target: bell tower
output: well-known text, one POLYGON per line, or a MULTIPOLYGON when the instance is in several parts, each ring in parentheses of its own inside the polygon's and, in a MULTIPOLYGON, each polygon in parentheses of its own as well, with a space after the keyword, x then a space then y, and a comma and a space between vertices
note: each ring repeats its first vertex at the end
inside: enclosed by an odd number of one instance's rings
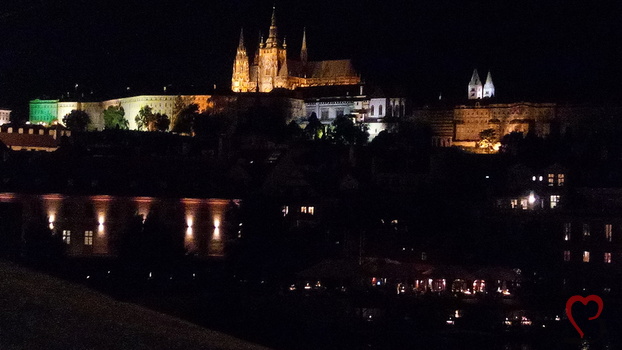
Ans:
POLYGON ((489 98, 494 97, 495 93, 495 88, 492 80, 491 73, 492 72, 488 71, 486 81, 484 85, 483 92, 483 97, 485 98, 489 98))
POLYGON ((477 71, 477 69, 474 69, 472 77, 468 85, 468 99, 481 99, 483 95, 483 87, 477 71))

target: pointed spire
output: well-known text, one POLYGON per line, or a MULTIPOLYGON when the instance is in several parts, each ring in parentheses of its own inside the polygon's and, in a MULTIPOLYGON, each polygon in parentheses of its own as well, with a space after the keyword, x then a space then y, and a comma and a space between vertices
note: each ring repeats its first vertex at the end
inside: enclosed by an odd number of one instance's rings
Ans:
POLYGON ((484 85, 483 96, 485 98, 489 98, 494 96, 495 94, 495 90, 494 85, 492 79, 490 70, 489 69, 487 76, 486 81, 484 85))
POLYGON ((303 36, 302 40, 301 53, 300 57, 302 62, 305 63, 307 62, 308 58, 306 40, 306 28, 307 27, 303 28, 303 36))
POLYGON ((481 82, 478 74, 477 69, 474 69, 471 80, 469 84, 472 85, 476 85, 481 84, 481 82))
POLYGON ((273 47, 277 46, 277 36, 276 17, 275 12, 276 10, 274 5, 273 4, 273 9, 270 28, 269 31, 269 35, 265 45, 268 47, 273 47))
POLYGON ((486 80, 485 85, 488 84, 493 84, 490 69, 487 74, 487 76, 486 80))
POLYGON ((474 69, 472 77, 468 85, 468 99, 481 99, 483 94, 483 87, 477 71, 477 69, 474 69))
POLYGON ((239 42, 238 50, 244 50, 245 52, 244 41, 243 32, 243 28, 241 28, 239 42))

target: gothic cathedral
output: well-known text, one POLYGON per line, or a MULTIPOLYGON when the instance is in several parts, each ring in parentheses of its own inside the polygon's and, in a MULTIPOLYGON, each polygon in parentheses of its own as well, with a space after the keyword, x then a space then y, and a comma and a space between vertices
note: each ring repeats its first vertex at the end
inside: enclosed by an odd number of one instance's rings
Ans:
POLYGON ((281 41, 277 35, 275 11, 274 6, 271 21, 268 38, 265 40, 261 37, 251 65, 244 43, 243 31, 241 31, 235 61, 233 65, 232 88, 233 92, 269 92, 277 88, 288 89, 292 90, 301 87, 336 85, 346 85, 359 84, 362 80, 354 69, 350 60, 308 61, 306 41, 306 32, 303 31, 302 45, 299 60, 287 59, 287 46, 285 40, 281 41))

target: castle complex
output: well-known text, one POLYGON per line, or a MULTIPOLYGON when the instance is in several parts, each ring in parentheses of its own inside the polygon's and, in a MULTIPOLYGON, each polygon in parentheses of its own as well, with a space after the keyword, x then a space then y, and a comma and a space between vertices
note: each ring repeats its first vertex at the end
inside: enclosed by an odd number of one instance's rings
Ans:
POLYGON ((325 86, 332 85, 352 85, 361 83, 360 76, 356 73, 349 59, 340 60, 308 61, 308 57, 306 41, 306 34, 304 30, 299 60, 288 59, 286 41, 278 39, 275 12, 273 7, 271 23, 267 40, 260 39, 251 65, 244 42, 243 32, 241 32, 232 74, 232 91, 237 92, 269 92, 276 88, 280 88, 293 90, 299 87, 325 86))
POLYGON ((437 105, 429 105, 413 109, 411 119, 428 123, 431 128, 433 145, 439 147, 459 146, 471 149, 478 147, 480 139, 480 132, 490 129, 494 130, 498 139, 512 132, 520 132, 524 134, 531 132, 540 137, 545 137, 553 132, 565 133, 567 129, 579 129, 578 122, 582 118, 595 120, 604 114, 616 115, 622 112, 622 108, 618 106, 585 105, 581 106, 550 103, 517 102, 511 103, 498 103, 495 99, 495 90, 489 70, 486 81, 483 85, 475 68, 468 84, 467 100, 459 105, 449 106, 441 104, 437 105))

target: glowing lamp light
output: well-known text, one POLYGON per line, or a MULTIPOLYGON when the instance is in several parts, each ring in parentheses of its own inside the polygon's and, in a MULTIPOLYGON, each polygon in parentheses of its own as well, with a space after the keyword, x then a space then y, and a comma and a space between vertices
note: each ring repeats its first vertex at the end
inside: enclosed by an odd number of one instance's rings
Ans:
POLYGON ((529 204, 533 204, 537 201, 536 200, 535 196, 533 192, 531 192, 528 197, 528 200, 529 204))
POLYGON ((49 216, 48 220, 49 222, 49 229, 52 230, 54 229, 55 215, 56 214, 52 213, 49 216))
POLYGON ((193 226, 193 218, 190 216, 188 216, 187 219, 187 226, 188 228, 192 228, 193 226))
POLYGON ((99 214, 98 221, 98 222, 100 226, 104 224, 105 220, 104 216, 102 213, 100 216, 99 214))
POLYGON ((214 222, 214 228, 219 228, 220 226, 220 221, 219 219, 215 219, 214 222))

